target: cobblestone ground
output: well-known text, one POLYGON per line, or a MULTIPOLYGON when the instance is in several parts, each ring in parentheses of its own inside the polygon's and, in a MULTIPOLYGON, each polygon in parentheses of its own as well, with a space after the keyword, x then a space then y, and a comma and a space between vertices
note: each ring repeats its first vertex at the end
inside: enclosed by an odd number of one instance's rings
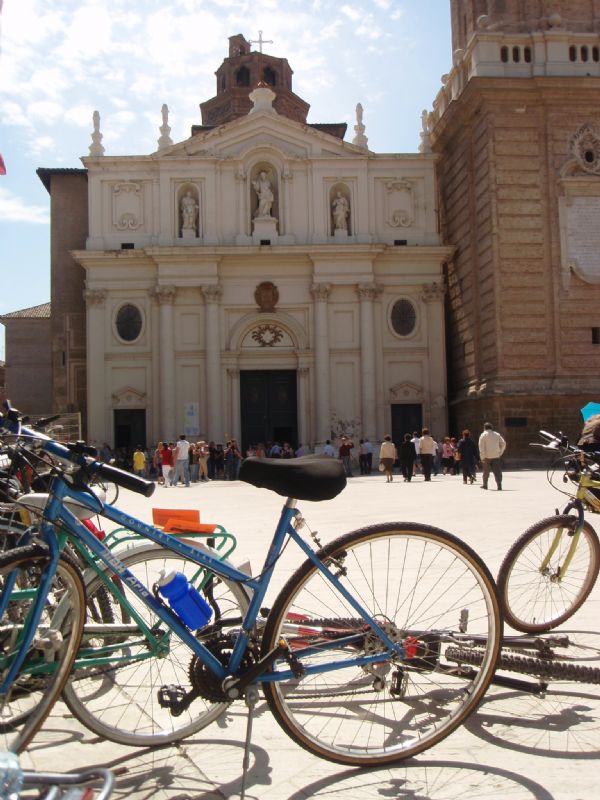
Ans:
MULTIPOLYGON (((531 800, 588 800, 597 797, 600 774, 600 686, 555 683, 544 698, 497 687, 491 688, 476 714, 460 729, 433 748, 400 767, 370 771, 348 769, 317 759, 297 746, 276 725, 262 700, 258 705, 253 735, 247 797, 265 800, 299 800, 310 797, 354 800, 392 798, 428 800, 500 798, 531 800)), ((301 503, 308 524, 326 541, 343 532, 376 522, 405 520, 433 524, 456 534, 478 551, 494 574, 510 544, 530 524, 552 513, 567 501, 547 484, 545 472, 528 471, 506 473, 502 492, 480 490, 480 484, 464 486, 460 477, 439 476, 426 484, 418 477, 408 485, 397 478, 389 485, 379 474, 351 479, 345 492, 328 503, 301 503)), ((245 733, 245 706, 233 705, 224 717, 191 739, 160 750, 141 750, 101 741, 71 718, 65 706, 60 703, 22 760, 25 766, 60 770, 99 764, 123 771, 118 778, 117 798, 188 800, 238 797, 245 733)), ((283 498, 239 483, 215 482, 168 489, 158 488, 150 500, 123 491, 121 507, 150 522, 152 508, 200 508, 203 522, 219 522, 239 537, 234 563, 250 558, 254 572, 258 572, 283 498)), ((564 627, 599 645, 600 587, 596 587, 584 607, 564 627)), ((284 554, 273 594, 301 559, 290 547, 284 554)))

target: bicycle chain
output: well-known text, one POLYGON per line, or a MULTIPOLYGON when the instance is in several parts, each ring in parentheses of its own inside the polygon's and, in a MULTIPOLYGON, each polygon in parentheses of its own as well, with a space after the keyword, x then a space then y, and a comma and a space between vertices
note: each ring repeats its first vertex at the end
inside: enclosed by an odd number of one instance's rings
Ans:
MULTIPOLYGON (((550 679, 595 684, 600 684, 600 668, 590 667, 559 661, 554 661, 501 653, 496 666, 496 670, 500 669, 537 677, 541 679, 550 679)), ((448 647, 445 652, 447 660, 478 666, 483 662, 484 654, 477 650, 454 647, 448 647)))

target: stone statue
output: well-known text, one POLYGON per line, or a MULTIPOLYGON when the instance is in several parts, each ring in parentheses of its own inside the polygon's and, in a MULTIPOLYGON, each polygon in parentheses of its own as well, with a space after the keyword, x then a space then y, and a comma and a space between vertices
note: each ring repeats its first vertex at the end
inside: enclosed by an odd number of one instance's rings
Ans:
POLYGON ((188 190, 183 198, 182 198, 180 206, 181 207, 182 225, 182 230, 196 230, 196 224, 198 209, 199 208, 190 190, 188 190))
POLYGON ((271 217, 271 211, 274 200, 274 195, 272 189, 271 183, 266 172, 261 170, 257 179, 251 182, 258 196, 258 207, 254 218, 271 217))
POLYGON ((332 203, 332 208, 334 224, 334 229, 348 232, 348 218, 350 210, 349 204, 347 200, 340 191, 338 191, 332 203))

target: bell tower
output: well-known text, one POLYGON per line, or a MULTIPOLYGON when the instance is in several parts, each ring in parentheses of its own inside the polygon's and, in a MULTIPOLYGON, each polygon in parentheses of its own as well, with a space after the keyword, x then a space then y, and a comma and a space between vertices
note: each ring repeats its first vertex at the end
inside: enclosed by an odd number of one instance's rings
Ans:
POLYGON ((248 114, 253 105, 249 95, 260 83, 269 86, 275 93, 274 107, 278 113, 305 124, 310 106, 292 91, 292 70, 286 58, 275 58, 262 52, 263 40, 261 31, 260 51, 253 51, 251 44, 243 35, 238 34, 229 38, 229 56, 223 62, 216 72, 217 95, 200 105, 203 126, 221 125, 248 114))
POLYGON ((433 148, 439 155, 438 170, 441 227, 444 243, 457 247, 447 267, 449 398, 453 432, 468 428, 478 432, 487 418, 509 441, 507 457, 532 458, 528 445, 539 428, 561 429, 575 437, 581 425, 580 408, 600 391, 600 247, 600 0, 451 0, 452 64, 426 120, 433 148))

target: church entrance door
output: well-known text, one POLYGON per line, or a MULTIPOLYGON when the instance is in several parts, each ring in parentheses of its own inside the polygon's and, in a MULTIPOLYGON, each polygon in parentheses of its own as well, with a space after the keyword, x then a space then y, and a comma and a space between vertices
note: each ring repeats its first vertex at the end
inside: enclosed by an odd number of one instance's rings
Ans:
POLYGON ((297 445, 297 391, 296 372, 291 370, 240 371, 241 428, 243 453, 251 445, 277 441, 282 445, 286 440, 295 449, 297 445))
POLYGON ((146 448, 146 410, 140 409, 114 410, 114 445, 116 449, 123 448, 134 448, 138 446, 146 448))
POLYGON ((422 428, 422 408, 421 404, 392 404, 391 408, 392 412, 392 431, 391 429, 392 440, 398 449, 403 440, 406 433, 412 433, 417 430, 420 436, 422 428))

